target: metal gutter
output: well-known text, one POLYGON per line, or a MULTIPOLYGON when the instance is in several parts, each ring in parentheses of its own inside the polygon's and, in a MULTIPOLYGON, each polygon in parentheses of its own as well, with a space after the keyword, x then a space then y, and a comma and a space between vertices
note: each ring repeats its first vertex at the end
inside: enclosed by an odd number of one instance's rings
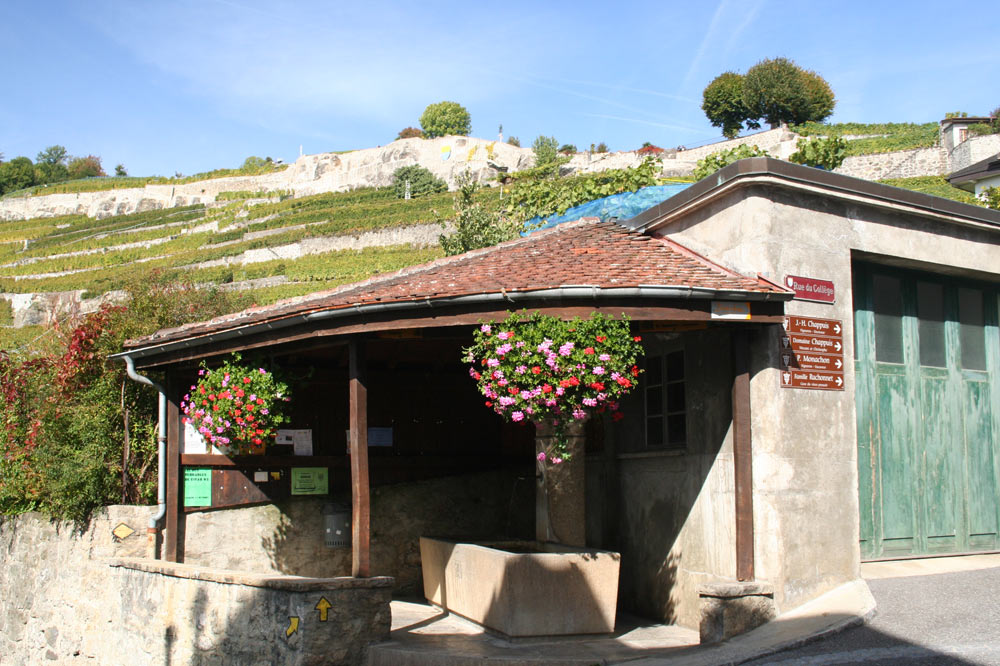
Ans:
POLYGON ((160 524, 166 513, 165 483, 166 465, 166 413, 167 407, 166 392, 163 387, 151 379, 136 372, 133 358, 126 356, 124 359, 128 376, 135 381, 152 387, 158 391, 158 424, 157 447, 158 453, 157 500, 158 504, 157 513, 150 518, 148 528, 154 532, 158 530, 160 524))
POLYGON ((253 335, 262 331, 286 328, 300 324, 359 315, 473 304, 516 303, 537 300, 614 298, 697 299, 763 301, 788 301, 794 297, 794 293, 756 292, 733 290, 719 290, 702 287, 642 285, 634 287, 606 288, 582 285, 569 286, 529 291, 505 291, 490 293, 386 303, 361 304, 297 315, 274 321, 266 321, 186 339, 165 342, 114 354, 110 358, 124 358, 127 362, 186 348, 253 335))

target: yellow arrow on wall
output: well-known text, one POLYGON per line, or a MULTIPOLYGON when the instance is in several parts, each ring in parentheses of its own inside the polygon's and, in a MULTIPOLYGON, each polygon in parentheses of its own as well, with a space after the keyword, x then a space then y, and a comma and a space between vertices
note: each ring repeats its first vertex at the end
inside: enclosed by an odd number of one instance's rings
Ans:
POLYGON ((286 638, 289 638, 298 631, 300 618, 295 616, 290 616, 289 618, 290 622, 288 627, 286 630, 286 638))
POLYGON ((321 597, 321 598, 315 608, 319 610, 320 616, 320 621, 325 623, 328 619, 328 612, 332 605, 325 597, 321 597))

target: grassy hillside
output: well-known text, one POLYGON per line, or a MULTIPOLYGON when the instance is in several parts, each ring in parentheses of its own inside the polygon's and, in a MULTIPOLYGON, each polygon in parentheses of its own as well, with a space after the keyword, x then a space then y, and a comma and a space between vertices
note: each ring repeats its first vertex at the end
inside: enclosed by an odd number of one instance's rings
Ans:
MULTIPOLYGON (((275 249, 308 239, 326 239, 435 222, 452 214, 452 194, 446 193, 408 200, 397 199, 389 187, 281 200, 278 196, 263 204, 238 198, 213 205, 165 209, 95 220, 81 215, 0 223, 0 293, 34 293, 83 289, 92 297, 114 290, 153 269, 167 277, 198 283, 226 284, 272 277, 267 286, 251 290, 252 301, 262 304, 363 279, 377 273, 391 271, 444 256, 438 245, 416 247, 409 244, 308 254, 292 259, 275 259, 242 264, 244 251, 275 249)), ((0 349, 25 346, 44 333, 42 328, 11 329, 8 307, 0 312, 0 349)), ((485 197, 497 196, 487 190, 485 197)))

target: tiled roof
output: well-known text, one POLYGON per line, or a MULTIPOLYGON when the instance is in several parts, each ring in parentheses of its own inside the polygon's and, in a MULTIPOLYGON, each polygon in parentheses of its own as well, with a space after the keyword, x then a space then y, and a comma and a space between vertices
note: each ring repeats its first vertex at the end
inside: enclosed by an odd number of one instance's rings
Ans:
POLYGON ((362 282, 254 308, 208 321, 160 331, 152 335, 125 343, 127 348, 142 347, 315 312, 381 303, 423 302, 457 297, 543 290, 570 286, 606 289, 629 287, 672 287, 759 294, 787 294, 781 287, 759 279, 746 277, 723 268, 671 241, 631 231, 613 222, 601 222, 586 218, 491 247, 378 276, 362 282))

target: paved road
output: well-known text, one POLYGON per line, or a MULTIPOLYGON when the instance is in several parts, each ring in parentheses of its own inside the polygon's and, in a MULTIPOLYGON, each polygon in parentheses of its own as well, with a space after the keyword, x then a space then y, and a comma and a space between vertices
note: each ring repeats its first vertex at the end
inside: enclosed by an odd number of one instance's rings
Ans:
POLYGON ((966 664, 1000 666, 1000 567, 976 571, 872 580, 868 583, 878 606, 877 615, 866 625, 852 628, 826 639, 747 663, 754 665, 779 664, 786 666, 832 666, 840 664, 921 665, 941 664, 952 665, 966 664))

